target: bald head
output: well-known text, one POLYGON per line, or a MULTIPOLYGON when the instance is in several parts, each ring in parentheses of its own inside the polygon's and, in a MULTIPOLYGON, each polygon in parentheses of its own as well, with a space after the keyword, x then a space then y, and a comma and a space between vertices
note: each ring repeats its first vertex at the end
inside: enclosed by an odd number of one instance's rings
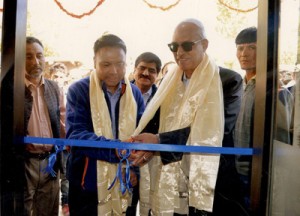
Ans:
POLYGON ((203 24, 199 20, 193 19, 186 19, 179 23, 176 27, 173 36, 172 42, 169 46, 174 56, 175 60, 178 65, 184 72, 189 79, 195 69, 202 61, 208 46, 208 40, 207 40, 203 24))
POLYGON ((183 20, 183 21, 179 23, 175 29, 175 33, 177 31, 187 31, 187 32, 195 34, 195 36, 197 36, 202 39, 207 39, 203 23, 200 21, 199 20, 190 18, 190 19, 183 20))

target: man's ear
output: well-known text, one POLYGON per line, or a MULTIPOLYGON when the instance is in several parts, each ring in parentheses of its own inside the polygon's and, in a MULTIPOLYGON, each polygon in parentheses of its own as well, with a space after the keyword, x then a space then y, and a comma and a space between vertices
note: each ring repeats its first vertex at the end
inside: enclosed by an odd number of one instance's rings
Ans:
POLYGON ((95 56, 93 57, 94 69, 96 69, 96 63, 95 56))
POLYGON ((209 41, 207 39, 203 39, 201 42, 202 46, 204 51, 206 51, 207 47, 208 49, 208 45, 209 41))

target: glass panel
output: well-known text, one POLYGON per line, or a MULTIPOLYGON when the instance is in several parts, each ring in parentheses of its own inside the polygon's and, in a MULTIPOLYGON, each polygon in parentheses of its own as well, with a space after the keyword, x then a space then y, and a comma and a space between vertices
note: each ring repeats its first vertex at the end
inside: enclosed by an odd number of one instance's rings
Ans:
POLYGON ((295 103, 296 83, 297 71, 299 71, 299 58, 297 58, 297 54, 299 57, 298 43, 299 7, 299 1, 293 0, 282 0, 281 5, 279 37, 279 51, 278 60, 279 64, 278 79, 278 94, 276 112, 276 124, 275 139, 288 144, 293 145, 293 134, 295 114, 295 103), (295 19, 296 16, 298 19, 295 19))
POLYGON ((300 33, 299 34, 300 21, 299 10, 300 0, 281 0, 279 39, 279 51, 278 60, 279 64, 278 79, 278 94, 276 112, 276 122, 275 139, 273 150, 271 186, 270 215, 290 215, 288 216, 300 215, 300 208, 299 204, 300 198, 300 147, 300 87, 300 66, 300 58, 299 41, 300 33))
POLYGON ((284 216, 282 215, 291 216, 296 216, 300 215, 300 180, 300 165, 299 167, 300 159, 300 149, 292 147, 281 142, 275 141, 274 143, 273 162, 272 175, 271 196, 270 215, 275 216, 284 216))

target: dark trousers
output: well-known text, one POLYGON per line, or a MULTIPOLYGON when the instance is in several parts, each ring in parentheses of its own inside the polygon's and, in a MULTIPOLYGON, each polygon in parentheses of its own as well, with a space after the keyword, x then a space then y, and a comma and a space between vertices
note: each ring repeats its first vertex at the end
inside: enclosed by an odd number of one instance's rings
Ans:
POLYGON ((79 186, 75 186, 71 184, 69 184, 69 202, 70 216, 97 216, 97 212, 98 198, 97 191, 93 192, 89 192, 84 190, 79 186))
MULTIPOLYGON (((97 192, 88 192, 84 190, 79 186, 74 186, 70 184, 69 187, 69 202, 70 216, 97 216, 97 212, 98 198, 97 192)), ((137 205, 139 198, 139 187, 138 185, 134 187, 133 193, 132 206, 128 207, 126 212, 126 216, 136 216, 136 211, 137 205)))
POLYGON ((63 166, 63 171, 60 176, 61 178, 61 204, 62 206, 66 204, 68 204, 68 197, 69 185, 69 181, 67 180, 66 173, 66 167, 67 161, 69 154, 70 153, 66 150, 63 150, 62 160, 63 166))
MULTIPOLYGON (((211 216, 214 215, 210 212, 209 212, 202 210, 195 209, 194 207, 189 207, 189 212, 188 216, 211 216)), ((185 215, 174 213, 174 216, 186 216, 188 215, 185 215)))
POLYGON ((139 184, 137 184, 134 188, 133 186, 132 197, 132 201, 131 206, 128 207, 126 211, 126 216, 136 216, 136 211, 139 198, 139 184))
POLYGON ((219 168, 215 191, 213 210, 213 215, 216 216, 228 215, 235 216, 247 216, 248 213, 245 207, 243 199, 242 192, 241 182, 235 166, 235 155, 221 155, 219 168))

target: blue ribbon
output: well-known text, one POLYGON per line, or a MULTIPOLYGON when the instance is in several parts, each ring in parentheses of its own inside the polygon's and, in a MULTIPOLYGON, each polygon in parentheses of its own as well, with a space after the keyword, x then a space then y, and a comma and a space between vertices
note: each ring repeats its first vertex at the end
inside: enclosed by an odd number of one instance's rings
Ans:
POLYGON ((49 164, 44 170, 52 175, 56 176, 53 166, 55 162, 57 153, 63 150, 63 146, 67 145, 70 146, 86 147, 107 148, 113 148, 126 150, 126 153, 124 154, 118 150, 118 153, 120 157, 120 162, 119 162, 116 176, 112 183, 108 189, 109 191, 118 179, 120 183, 120 190, 123 194, 127 191, 132 192, 132 187, 130 181, 130 163, 128 159, 130 155, 130 150, 162 151, 173 152, 189 152, 211 154, 221 154, 244 155, 253 155, 262 153, 260 149, 251 148, 219 147, 197 146, 191 146, 171 144, 154 144, 134 143, 130 143, 114 141, 106 141, 98 142, 100 141, 82 140, 63 139, 53 138, 29 137, 20 137, 22 138, 17 138, 18 142, 16 143, 29 143, 52 144, 56 144, 55 146, 56 152, 50 155, 49 160, 49 164), (125 183, 123 180, 122 169, 122 165, 124 161, 126 163, 125 174, 125 183), (109 145, 106 143, 109 142, 109 145))
POLYGON ((16 143, 29 143, 52 144, 64 145, 73 146, 84 147, 107 148, 125 149, 136 150, 156 151, 179 152, 192 152, 196 153, 217 154, 222 154, 243 155, 257 155, 261 153, 261 149, 251 148, 222 147, 200 146, 191 146, 171 144, 154 144, 136 143, 132 143, 113 141, 102 141, 102 142, 90 140, 83 140, 65 139, 51 138, 29 137, 22 137, 16 140, 20 141, 16 143), (109 145, 106 143, 109 142, 109 145))
POLYGON ((128 158, 130 155, 131 151, 127 149, 128 150, 122 150, 118 149, 118 154, 120 158, 120 161, 118 165, 116 176, 111 184, 108 189, 109 190, 113 187, 117 180, 119 180, 120 184, 120 190, 122 194, 123 196, 128 189, 129 194, 130 193, 132 193, 132 186, 130 180, 130 163, 128 159, 128 158), (127 163, 126 164, 125 169, 125 183, 123 179, 123 174, 122 169, 123 162, 127 163), (125 154, 122 153, 122 151, 125 151, 125 154))
POLYGON ((42 170, 43 173, 49 173, 52 177, 56 177, 56 173, 57 174, 53 168, 56 161, 57 155, 59 153, 62 151, 63 151, 64 146, 62 145, 55 145, 54 148, 55 148, 55 152, 54 152, 49 155, 48 162, 47 166, 43 169, 42 170))

